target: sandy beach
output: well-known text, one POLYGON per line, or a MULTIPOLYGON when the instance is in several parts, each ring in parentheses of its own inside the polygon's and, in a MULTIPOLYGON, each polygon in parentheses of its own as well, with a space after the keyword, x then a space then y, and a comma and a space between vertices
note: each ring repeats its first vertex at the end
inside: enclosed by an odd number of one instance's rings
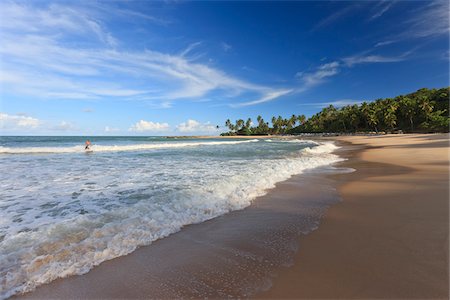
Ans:
POLYGON ((302 238, 300 250, 296 256, 294 266, 280 271, 270 290, 255 297, 260 298, 343 298, 364 299, 385 298, 448 299, 449 292, 448 261, 448 215, 449 202, 448 135, 393 135, 370 137, 337 137, 338 141, 350 142, 354 145, 340 153, 350 158, 343 165, 355 168, 356 172, 336 177, 343 201, 330 209, 317 231, 302 238))
POLYGON ((328 138, 335 140, 343 146, 338 154, 349 159, 337 167, 356 169, 353 173, 326 174, 310 173, 297 176, 279 184, 266 195, 255 200, 251 206, 203 223, 188 226, 179 232, 145 247, 141 247, 132 254, 105 262, 84 275, 60 279, 38 288, 33 292, 25 294, 24 298, 232 298, 336 298, 399 298, 448 299, 448 149, 448 135, 395 135, 397 136, 349 137, 328 138), (301 220, 309 217, 308 212, 314 212, 313 201, 325 202, 330 206, 316 231, 305 233, 301 220))

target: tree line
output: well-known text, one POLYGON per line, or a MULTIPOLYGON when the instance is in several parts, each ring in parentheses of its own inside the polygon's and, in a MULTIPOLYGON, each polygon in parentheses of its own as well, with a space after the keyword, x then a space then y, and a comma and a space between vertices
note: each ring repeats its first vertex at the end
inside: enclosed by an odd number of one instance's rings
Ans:
POLYGON ((271 118, 271 125, 258 115, 255 125, 249 117, 245 122, 242 118, 233 123, 228 119, 225 124, 229 131, 220 135, 257 135, 280 134, 321 133, 329 133, 382 132, 449 132, 449 87, 438 89, 431 89, 423 88, 413 93, 392 98, 378 99, 371 102, 364 102, 360 104, 348 105, 340 108, 330 105, 308 118, 303 115, 293 115, 287 119, 280 116, 271 118))

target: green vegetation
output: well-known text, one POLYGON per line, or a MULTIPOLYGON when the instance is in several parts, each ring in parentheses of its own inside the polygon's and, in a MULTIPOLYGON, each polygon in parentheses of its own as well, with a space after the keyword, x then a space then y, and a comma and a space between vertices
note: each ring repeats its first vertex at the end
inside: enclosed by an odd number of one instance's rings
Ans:
POLYGON ((261 116, 257 116, 257 123, 254 127, 251 118, 246 121, 239 119, 234 124, 228 119, 224 124, 231 130, 220 135, 257 135, 280 134, 321 133, 327 133, 384 132, 420 132, 424 133, 439 132, 449 132, 449 87, 438 89, 421 89, 411 94, 398 96, 394 98, 378 99, 372 102, 364 102, 360 105, 350 105, 339 108, 330 105, 308 119, 303 115, 293 115, 286 120, 280 116, 271 118, 272 128, 261 116))

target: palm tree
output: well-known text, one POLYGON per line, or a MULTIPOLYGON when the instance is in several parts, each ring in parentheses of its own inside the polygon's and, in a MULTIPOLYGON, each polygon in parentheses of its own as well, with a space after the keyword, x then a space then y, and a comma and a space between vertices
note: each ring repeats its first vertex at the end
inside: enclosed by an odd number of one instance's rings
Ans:
POLYGON ((358 129, 360 122, 360 111, 358 105, 354 104, 356 105, 351 106, 349 114, 350 124, 352 125, 353 129, 355 132, 359 130, 358 129))
POLYGON ((348 105, 343 107, 338 111, 338 119, 342 125, 344 132, 347 132, 347 128, 346 121, 350 119, 351 115, 351 107, 352 106, 348 105))
POLYGON ((282 133, 283 125, 284 122, 282 121, 284 121, 282 117, 280 116, 279 115, 276 121, 277 127, 276 133, 282 133))
POLYGON ((398 104, 395 102, 391 101, 391 103, 387 105, 387 106, 384 112, 384 120, 385 124, 389 126, 391 130, 394 130, 394 127, 397 123, 397 119, 396 112, 398 108, 398 104))
POLYGON ((262 118, 260 114, 259 116, 258 114, 257 119, 258 124, 262 124, 261 123, 262 118))
POLYGON ((403 115, 409 120, 411 132, 414 131, 414 122, 413 120, 416 113, 415 112, 416 102, 415 100, 405 96, 400 98, 400 109, 403 115))
POLYGON ((279 131, 279 124, 278 120, 274 115, 274 118, 273 116, 271 120, 272 122, 272 132, 273 134, 277 134, 279 131))
POLYGON ((376 133, 378 133, 378 128, 379 120, 378 116, 380 108, 380 102, 378 101, 374 102, 372 102, 369 104, 368 115, 367 114, 368 119, 367 119, 369 126, 373 127, 376 133))
POLYGON ((252 122, 251 118, 248 118, 245 124, 245 126, 248 130, 249 129, 252 123, 252 122))
POLYGON ((423 96, 421 97, 420 97, 418 101, 418 105, 425 118, 425 122, 428 122, 429 119, 434 107, 433 106, 433 105, 428 98, 429 97, 423 96))
POLYGON ((238 131, 244 126, 244 121, 241 119, 240 119, 236 121, 235 129, 238 131))
POLYGON ((296 121, 297 121, 297 117, 294 113, 289 120, 289 126, 290 128, 295 127, 296 121))
POLYGON ((364 120, 365 125, 365 129, 368 129, 369 127, 369 123, 368 121, 370 112, 370 108, 367 102, 364 101, 361 105, 360 109, 362 116, 364 120))
POLYGON ((268 132, 266 124, 264 121, 264 120, 259 114, 257 117, 258 125, 256 129, 256 133, 261 134, 267 134, 268 132))
POLYGON ((225 126, 229 128, 231 130, 229 131, 233 131, 233 127, 234 127, 230 120, 231 119, 227 119, 225 123, 225 126))
POLYGON ((297 117, 298 122, 299 120, 300 125, 304 125, 306 121, 306 119, 305 115, 300 115, 298 116, 297 117))

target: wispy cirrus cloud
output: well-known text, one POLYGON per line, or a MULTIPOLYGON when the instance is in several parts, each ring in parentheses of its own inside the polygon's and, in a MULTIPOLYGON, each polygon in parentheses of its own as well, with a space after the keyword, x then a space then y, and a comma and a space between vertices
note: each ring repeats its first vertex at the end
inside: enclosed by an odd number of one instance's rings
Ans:
POLYGON ((337 61, 334 61, 329 63, 323 64, 318 67, 312 72, 297 72, 296 77, 302 82, 301 91, 308 89, 319 84, 323 82, 326 78, 331 77, 339 73, 340 71, 341 62, 337 61))
MULTIPOLYGON (((127 9, 119 8, 113 5, 105 5, 105 2, 100 3, 94 2, 89 2, 89 7, 93 7, 98 10, 102 11, 104 14, 113 15, 120 17, 125 18, 130 21, 139 20, 145 20, 160 26, 167 26, 173 23, 173 20, 166 18, 162 18, 151 15, 138 11, 131 10, 127 9)), ((113 2, 108 4, 114 4, 113 2)))
POLYGON ((229 44, 227 43, 222 41, 220 44, 221 47, 224 52, 226 52, 230 51, 233 47, 229 44))
POLYGON ((449 13, 450 5, 448 1, 442 1, 438 0, 436 1, 422 2, 423 5, 410 11, 405 11, 403 19, 399 21, 393 29, 393 33, 377 43, 374 47, 378 47, 392 44, 414 39, 433 38, 437 38, 449 34, 450 30, 449 21, 449 13))
POLYGON ((299 72, 294 76, 300 81, 300 85, 294 92, 303 92, 324 82, 329 78, 333 77, 340 73, 345 68, 350 68, 360 64, 383 63, 387 63, 398 62, 406 60, 413 51, 408 51, 397 56, 387 56, 366 54, 367 52, 350 56, 328 63, 323 64, 311 71, 303 72, 299 72))
POLYGON ((231 107, 239 107, 250 106, 267 102, 271 101, 275 99, 289 94, 293 92, 295 90, 293 89, 285 89, 283 90, 271 91, 267 92, 264 96, 258 99, 250 101, 238 103, 236 104, 230 104, 231 107))
POLYGON ((85 41, 89 41, 89 38, 93 38, 109 46, 116 46, 118 42, 105 27, 101 20, 92 13, 88 13, 85 9, 69 7, 57 4, 50 4, 45 9, 13 2, 2 2, 0 6, 2 22, 0 24, 2 31, 7 31, 20 32, 24 34, 36 34, 57 35, 62 31, 81 37, 86 37, 85 41))
POLYGON ((88 10, 74 6, 63 6, 55 4, 36 7, 30 4, 19 4, 3 1, 0 5, 0 36, 2 43, 0 50, 2 65, 0 72, 0 80, 6 88, 4 92, 51 99, 121 99, 141 101, 147 101, 156 105, 161 102, 166 107, 170 107, 174 101, 181 99, 194 99, 206 96, 211 93, 221 93, 224 99, 229 99, 231 95, 235 97, 244 94, 250 98, 272 100, 285 94, 283 89, 260 85, 232 76, 221 70, 197 61, 197 57, 190 57, 191 52, 202 43, 194 43, 178 54, 165 53, 149 49, 137 50, 124 50, 120 48, 121 42, 108 31, 106 24, 107 15, 99 15, 98 9, 94 15, 88 10))
POLYGON ((379 47, 389 45, 394 43, 397 41, 391 40, 387 40, 385 41, 377 42, 374 47, 379 47))
POLYGON ((328 26, 336 22, 340 19, 348 15, 361 7, 361 3, 353 3, 355 4, 345 5, 345 6, 334 11, 333 13, 322 19, 311 29, 311 32, 315 32, 328 26))
POLYGON ((449 23, 449 11, 450 5, 448 1, 430 1, 427 5, 418 11, 411 15, 411 17, 405 21, 406 29, 401 35, 401 37, 408 38, 420 38, 448 34, 450 30, 449 23))
POLYGON ((180 54, 181 57, 185 57, 190 53, 196 48, 200 46, 202 43, 200 40, 199 42, 195 42, 188 45, 188 47, 185 47, 187 48, 183 50, 180 54))
POLYGON ((396 2, 390 1, 382 1, 384 2, 380 2, 378 6, 377 4, 375 8, 376 12, 367 20, 372 21, 380 17, 386 13, 394 4, 396 2))
POLYGON ((377 63, 381 63, 398 62, 406 60, 411 52, 409 51, 397 56, 393 56, 371 55, 357 55, 346 57, 342 59, 343 63, 345 63, 346 66, 351 67, 358 64, 377 63))

